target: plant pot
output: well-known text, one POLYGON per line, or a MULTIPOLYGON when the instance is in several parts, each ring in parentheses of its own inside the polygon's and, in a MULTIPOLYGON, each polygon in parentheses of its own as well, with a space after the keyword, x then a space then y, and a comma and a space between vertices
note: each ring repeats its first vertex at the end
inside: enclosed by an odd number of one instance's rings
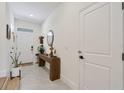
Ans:
POLYGON ((45 50, 41 48, 40 51, 41 54, 44 54, 45 50))
POLYGON ((21 77, 21 67, 16 67, 14 68, 15 67, 11 68, 10 73, 10 78, 18 76, 21 77))

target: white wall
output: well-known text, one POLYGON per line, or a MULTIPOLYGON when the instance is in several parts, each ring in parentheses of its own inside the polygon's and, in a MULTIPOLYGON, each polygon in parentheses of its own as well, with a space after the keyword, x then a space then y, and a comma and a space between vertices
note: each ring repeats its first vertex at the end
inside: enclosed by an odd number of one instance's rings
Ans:
POLYGON ((8 40, 7 38, 7 46, 6 44, 7 50, 6 48, 7 52, 7 71, 9 76, 9 72, 10 68, 9 70, 11 63, 12 65, 12 61, 10 57, 10 53, 12 49, 13 46, 14 48, 15 44, 13 41, 12 31, 13 32, 15 32, 14 25, 14 20, 15 22, 13 12, 10 7, 8 3, 6 3, 6 23, 10 26, 11 30, 11 38, 8 40))
POLYGON ((0 44, 1 42, 0 47, 0 77, 3 77, 8 75, 9 71, 10 62, 9 58, 9 54, 10 42, 12 40, 7 40, 6 35, 6 24, 11 24, 13 18, 11 17, 10 16, 10 11, 8 7, 7 3, 1 2, 0 5, 0 12, 1 10, 0 17, 0 27, 1 25, 0 30, 0 44))
POLYGON ((61 79, 67 83, 70 86, 74 89, 78 89, 79 87, 79 60, 78 56, 79 44, 79 15, 80 11, 91 4, 92 3, 63 3, 59 5, 53 12, 44 22, 42 25, 42 30, 41 30, 45 37, 44 41, 45 45, 45 46, 48 50, 50 48, 47 45, 46 38, 46 34, 51 28, 54 31, 55 35, 54 47, 57 51, 57 55, 61 58, 61 79))
POLYGON ((123 54, 124 52, 124 9, 123 11, 123 54))
POLYGON ((7 53, 6 55, 7 51, 6 53, 6 46, 7 42, 6 37, 6 4, 4 3, 0 3, 0 12, 1 10, 0 17, 0 26, 1 24, 0 31, 0 44, 1 42, 0 49, 0 65, 1 63, 0 68, 0 77, 5 76, 6 70, 6 65, 7 59, 6 61, 7 56, 6 58, 7 53))
MULTIPOLYGON (((37 48, 39 44, 41 42, 39 41, 39 36, 41 35, 41 32, 40 31, 41 31, 41 26, 39 24, 36 24, 36 23, 31 23, 32 22, 24 21, 24 20, 15 19, 15 28, 17 30, 17 28, 28 28, 28 29, 32 29, 33 30, 33 41, 34 43, 33 46, 34 46, 34 54, 37 53, 37 48)), ((27 37, 28 38, 28 37, 27 37)), ((34 57, 35 57, 35 56, 34 57)), ((34 58, 35 59, 35 58, 34 58)), ((36 60, 35 61, 36 61, 36 60)))

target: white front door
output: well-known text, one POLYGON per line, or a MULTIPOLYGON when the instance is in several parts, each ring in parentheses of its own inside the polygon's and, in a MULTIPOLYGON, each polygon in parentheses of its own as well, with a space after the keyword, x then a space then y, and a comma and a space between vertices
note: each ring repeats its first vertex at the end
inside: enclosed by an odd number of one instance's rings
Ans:
POLYGON ((121 3, 96 3, 91 6, 80 12, 80 48, 82 52, 80 55, 81 55, 85 58, 84 59, 80 59, 80 89, 122 89, 123 78, 122 71, 122 10, 121 3))
POLYGON ((21 53, 20 59, 22 62, 23 63, 33 62, 33 51, 31 51, 31 46, 33 46, 33 32, 27 32, 21 31, 17 31, 17 41, 18 51, 22 52, 21 53))

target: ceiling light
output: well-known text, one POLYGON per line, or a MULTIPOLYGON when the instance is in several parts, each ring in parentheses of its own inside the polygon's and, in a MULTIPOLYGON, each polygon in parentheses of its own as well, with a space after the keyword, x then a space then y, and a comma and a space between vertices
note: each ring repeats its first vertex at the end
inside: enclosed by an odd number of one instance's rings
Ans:
POLYGON ((31 17, 34 15, 30 14, 31 17))

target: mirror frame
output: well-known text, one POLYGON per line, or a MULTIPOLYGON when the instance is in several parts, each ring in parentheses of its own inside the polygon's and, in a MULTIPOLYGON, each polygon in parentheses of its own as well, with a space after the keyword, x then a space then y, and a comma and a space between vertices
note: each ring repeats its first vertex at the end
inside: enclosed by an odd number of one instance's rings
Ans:
POLYGON ((47 33, 47 41, 48 46, 52 47, 53 46, 54 38, 54 32, 52 30, 48 30, 50 31, 47 33), (48 39, 48 33, 51 32, 52 34, 52 41, 50 45, 48 42, 49 42, 48 39))

